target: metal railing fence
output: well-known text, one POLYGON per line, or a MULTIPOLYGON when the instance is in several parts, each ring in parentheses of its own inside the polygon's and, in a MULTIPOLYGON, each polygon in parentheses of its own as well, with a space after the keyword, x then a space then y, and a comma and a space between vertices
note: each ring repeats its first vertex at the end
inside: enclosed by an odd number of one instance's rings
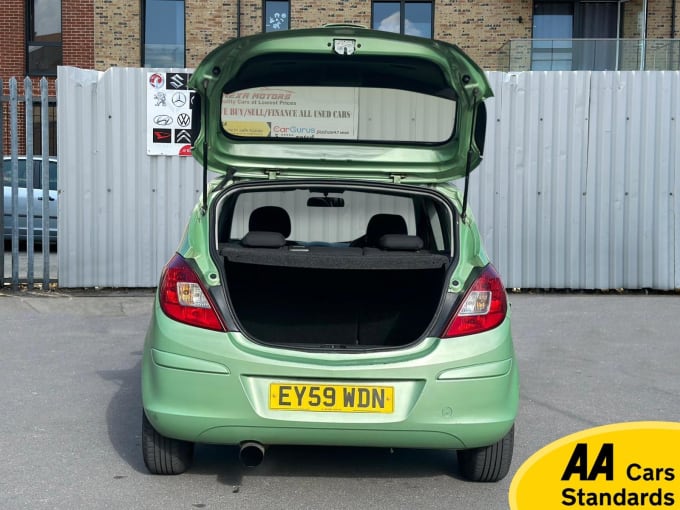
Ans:
MULTIPOLYGON (((17 290, 21 284, 25 284, 27 289, 31 290, 38 286, 45 290, 49 289, 51 282, 57 282, 55 267, 50 268, 50 257, 56 257, 57 253, 50 253, 50 244, 56 234, 56 225, 50 225, 49 217, 56 218, 56 190, 50 191, 50 181, 55 182, 56 175, 50 175, 50 161, 55 165, 56 161, 50 158, 48 149, 39 155, 34 154, 33 147, 39 142, 39 147, 49 148, 50 132, 49 109, 56 104, 56 97, 49 96, 47 79, 43 78, 39 81, 39 95, 33 96, 34 82, 27 76, 23 81, 23 94, 19 94, 19 81, 13 77, 8 80, 8 95, 1 94, 0 101, 0 154, 2 161, 3 193, 0 197, 0 208, 3 212, 0 222, 0 230, 3 234, 3 242, 0 248, 0 288, 9 284, 13 290, 17 290), (40 139, 36 141, 34 133, 35 108, 40 112, 40 139), (40 272, 36 267, 36 262, 43 267, 40 272), (9 154, 4 153, 9 144, 9 154)), ((3 82, 0 78, 0 91, 4 91, 3 82)))
POLYGON ((680 70, 680 39, 611 39, 601 38, 599 39, 514 39, 507 42, 499 49, 498 70, 509 72, 535 71, 606 70, 611 71, 680 70))

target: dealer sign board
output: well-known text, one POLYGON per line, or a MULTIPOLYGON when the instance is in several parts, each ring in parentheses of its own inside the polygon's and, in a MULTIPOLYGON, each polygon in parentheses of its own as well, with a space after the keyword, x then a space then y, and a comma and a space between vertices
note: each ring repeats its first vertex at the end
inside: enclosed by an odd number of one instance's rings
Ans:
POLYGON ((154 155, 191 156, 191 106, 195 92, 188 89, 189 73, 173 72, 148 72, 146 78, 147 102, 147 155, 154 155))
POLYGON ((358 135, 358 89, 354 87, 334 88, 292 86, 284 88, 260 87, 241 90, 223 95, 221 107, 221 118, 224 131, 229 135, 240 137, 277 138, 357 139, 358 135))

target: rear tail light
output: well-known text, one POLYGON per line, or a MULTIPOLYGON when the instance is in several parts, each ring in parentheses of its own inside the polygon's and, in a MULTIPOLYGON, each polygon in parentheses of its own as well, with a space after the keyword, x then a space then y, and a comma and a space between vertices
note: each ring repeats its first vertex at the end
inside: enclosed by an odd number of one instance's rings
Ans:
POLYGON ((159 297, 161 309, 169 317, 177 321, 194 326, 217 331, 226 331, 216 311, 215 307, 197 275, 180 255, 176 254, 166 266, 161 277, 159 289, 159 297))
POLYGON ((488 265, 482 272, 467 292, 461 304, 456 311, 445 331, 444 338, 468 335, 478 333, 492 329, 501 324, 507 315, 507 297, 502 281, 492 265, 488 265))

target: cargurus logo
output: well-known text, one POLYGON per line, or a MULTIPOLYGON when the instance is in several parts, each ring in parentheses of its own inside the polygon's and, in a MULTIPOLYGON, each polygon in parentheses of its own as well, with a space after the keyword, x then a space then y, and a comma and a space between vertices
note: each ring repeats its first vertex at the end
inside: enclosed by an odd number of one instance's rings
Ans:
POLYGON ((273 132, 278 135, 303 136, 308 136, 316 134, 316 128, 312 127, 283 126, 273 126, 273 132))

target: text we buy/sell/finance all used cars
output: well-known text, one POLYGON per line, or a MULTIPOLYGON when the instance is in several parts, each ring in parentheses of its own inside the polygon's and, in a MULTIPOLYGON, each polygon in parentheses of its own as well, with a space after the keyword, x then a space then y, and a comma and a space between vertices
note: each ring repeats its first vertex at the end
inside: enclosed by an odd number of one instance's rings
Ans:
POLYGON ((265 34, 230 41, 210 53, 193 74, 195 132, 194 157, 208 170, 224 175, 210 184, 192 214, 181 245, 163 271, 146 340, 142 368, 144 461, 152 473, 177 474, 190 467, 194 443, 241 445, 241 459, 250 466, 262 460, 266 445, 337 445, 456 449, 460 474, 474 481, 497 481, 507 474, 512 456, 514 427, 518 404, 518 376, 505 289, 484 250, 464 193, 448 182, 467 176, 480 163, 486 117, 483 100, 492 94, 483 72, 458 48, 446 43, 346 26, 331 27, 265 34))

